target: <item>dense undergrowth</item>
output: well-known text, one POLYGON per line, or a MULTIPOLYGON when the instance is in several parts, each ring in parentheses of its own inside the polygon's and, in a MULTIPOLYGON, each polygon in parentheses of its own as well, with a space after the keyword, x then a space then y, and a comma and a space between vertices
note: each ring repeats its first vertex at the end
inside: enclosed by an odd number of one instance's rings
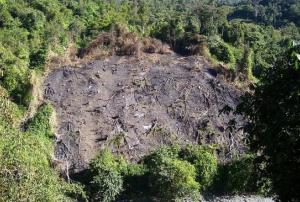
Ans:
POLYGON ((182 148, 178 146, 163 147, 151 154, 147 156, 137 164, 133 164, 125 161, 121 156, 115 156, 108 150, 101 151, 99 155, 91 162, 91 168, 87 172, 83 178, 79 179, 86 187, 87 198, 91 201, 99 201, 130 200, 140 200, 142 199, 164 201, 182 201, 186 199, 198 201, 200 197, 200 193, 209 192, 212 194, 232 194, 255 193, 263 194, 267 187, 260 184, 254 169, 254 158, 251 156, 246 156, 235 160, 228 164, 218 164, 215 154, 214 147, 195 146, 189 145, 182 148))
MULTIPOLYGON (((43 104, 32 119, 21 129, 20 126, 28 106, 32 98, 32 88, 31 77, 34 71, 42 75, 46 63, 56 54, 62 54, 71 42, 76 44, 78 48, 83 48, 102 31, 111 31, 114 24, 121 24, 142 37, 151 36, 166 42, 177 52, 184 55, 195 54, 202 54, 215 63, 221 63, 233 71, 240 80, 251 80, 256 81, 265 78, 265 70, 273 66, 279 56, 300 39, 299 26, 299 1, 249 1, 238 3, 231 1, 226 5, 213 1, 198 0, 188 1, 133 1, 129 0, 119 1, 89 0, 0 0, 0 185, 0 200, 9 201, 64 201, 73 196, 86 198, 80 186, 67 183, 59 178, 51 163, 53 159, 53 137, 50 125, 51 107, 43 104)), ((241 173, 237 167, 245 164, 232 164, 218 173, 226 173, 212 180, 211 173, 215 173, 217 165, 213 156, 198 155, 198 150, 186 150, 161 155, 166 150, 161 150, 151 156, 141 164, 128 166, 123 160, 119 160, 107 153, 102 154, 90 165, 94 176, 88 192, 92 197, 108 200, 115 198, 123 189, 130 190, 131 181, 149 189, 159 197, 175 198, 189 195, 193 197, 210 184, 216 184, 219 179, 226 179, 226 185, 222 186, 220 192, 231 192, 250 191, 253 184, 246 173, 241 173), (201 159, 195 161, 199 156, 208 158, 212 164, 205 165, 201 159), (181 173, 185 177, 177 178, 173 171, 181 173), (209 166, 207 173, 200 171, 203 166, 209 166), (156 192, 162 184, 165 188, 162 193, 156 192), (135 182, 137 178, 146 180, 139 181, 135 182)), ((252 167, 246 166, 245 172, 252 167)))
MULTIPOLYGON (((3 100, 1 96, 0 133, 0 157, 1 161, 0 166, 0 181, 1 185, 0 190, 0 197, 2 201, 65 201, 69 200, 67 196, 68 193, 76 194, 81 192, 81 188, 79 186, 66 183, 63 179, 60 179, 57 172, 53 170, 51 164, 53 152, 52 134, 49 119, 53 109, 48 105, 44 105, 39 108, 37 114, 28 122, 28 126, 26 130, 22 132, 16 127, 13 126, 18 123, 22 114, 14 103, 7 100, 3 100)), ((4 96, 5 91, 1 88, 1 95, 4 96)))

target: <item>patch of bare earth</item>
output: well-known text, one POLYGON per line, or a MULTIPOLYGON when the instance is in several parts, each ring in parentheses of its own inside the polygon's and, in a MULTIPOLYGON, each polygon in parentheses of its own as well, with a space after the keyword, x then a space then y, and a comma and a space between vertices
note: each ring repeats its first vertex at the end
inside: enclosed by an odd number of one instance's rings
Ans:
POLYGON ((238 125, 242 125, 242 117, 237 117, 231 113, 227 114, 220 111, 226 106, 234 109, 238 103, 240 92, 222 80, 219 75, 206 60, 199 56, 187 57, 181 57, 174 54, 165 55, 153 54, 145 54, 142 58, 130 57, 112 56, 104 60, 96 60, 80 67, 67 66, 50 72, 44 82, 44 99, 49 102, 55 107, 58 124, 56 134, 57 138, 56 143, 55 156, 63 169, 68 169, 74 172, 78 172, 87 167, 90 160, 95 157, 98 151, 104 148, 111 148, 115 153, 122 154, 131 161, 137 161, 143 156, 163 145, 180 144, 218 144, 218 154, 221 159, 227 159, 244 151, 244 137, 242 131, 230 127, 231 118, 236 118, 238 125))

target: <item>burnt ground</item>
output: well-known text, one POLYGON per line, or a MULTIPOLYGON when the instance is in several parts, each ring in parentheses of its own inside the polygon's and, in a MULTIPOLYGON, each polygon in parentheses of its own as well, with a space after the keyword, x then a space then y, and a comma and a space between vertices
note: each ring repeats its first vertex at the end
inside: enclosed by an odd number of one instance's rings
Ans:
POLYGON ((60 163, 63 169, 68 169, 76 173, 86 168, 89 162, 97 153, 100 149, 109 147, 116 153, 124 155, 128 160, 137 161, 142 157, 162 145, 179 144, 218 144, 218 154, 221 160, 227 159, 244 151, 243 143, 244 139, 242 131, 230 127, 231 119, 236 118, 238 127, 242 125, 242 118, 231 113, 222 113, 223 107, 234 109, 239 101, 240 92, 223 80, 216 70, 202 57, 182 57, 175 55, 161 55, 151 54, 142 58, 113 56, 105 60, 97 60, 88 64, 75 67, 69 66, 54 70, 46 77, 44 85, 44 98, 54 106, 57 120, 55 157, 60 163))

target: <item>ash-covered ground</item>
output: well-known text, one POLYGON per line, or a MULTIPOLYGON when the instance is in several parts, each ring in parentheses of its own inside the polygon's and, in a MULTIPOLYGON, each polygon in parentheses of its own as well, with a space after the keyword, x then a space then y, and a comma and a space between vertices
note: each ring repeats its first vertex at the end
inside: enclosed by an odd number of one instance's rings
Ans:
POLYGON ((98 151, 104 148, 110 148, 116 153, 124 155, 128 160, 137 161, 142 157, 162 145, 179 144, 214 144, 218 147, 217 151, 220 159, 225 160, 243 152, 245 138, 240 128, 243 124, 242 117, 229 113, 222 113, 223 109, 235 109, 239 101, 240 92, 231 85, 221 79, 221 75, 202 57, 182 57, 175 55, 163 55, 149 54, 142 58, 113 56, 102 61, 98 60, 85 65, 75 67, 69 66, 51 71, 44 81, 44 98, 55 107, 57 121, 55 158, 60 162, 63 169, 67 169, 73 172, 78 172, 86 168, 90 160, 95 157, 98 151), (231 127, 232 119, 236 120, 237 128, 231 127))

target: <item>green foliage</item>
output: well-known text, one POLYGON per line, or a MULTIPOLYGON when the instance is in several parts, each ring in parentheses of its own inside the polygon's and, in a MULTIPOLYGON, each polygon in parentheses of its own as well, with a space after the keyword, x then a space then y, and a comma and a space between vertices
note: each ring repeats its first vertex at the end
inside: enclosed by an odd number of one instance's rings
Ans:
POLYGON ((213 149, 196 146, 187 146, 183 148, 176 146, 169 147, 162 147, 144 160, 149 170, 150 177, 149 182, 154 193, 158 194, 158 197, 169 199, 177 199, 187 197, 195 198, 199 195, 200 187, 202 191, 209 186, 212 181, 217 169, 217 160, 213 153, 213 149), (185 176, 186 179, 176 179, 180 176, 185 176), (182 173, 179 175, 175 173, 177 173, 182 173))
POLYGON ((9 93, 14 99, 17 103, 21 104, 25 103, 20 99, 25 95, 29 82, 27 69, 28 65, 28 58, 29 58, 27 38, 28 34, 25 29, 18 29, 13 30, 7 29, 1 29, 0 32, 0 84, 5 88, 6 88, 9 93))
POLYGON ((170 44, 171 44, 174 48, 177 41, 178 40, 182 38, 180 37, 183 37, 185 31, 184 28, 184 23, 181 16, 177 14, 172 14, 175 16, 171 16, 166 19, 164 19, 164 21, 156 23, 154 26, 154 28, 152 30, 151 36, 152 36, 170 44))
MULTIPOLYGON (((11 128, 11 123, 5 123, 6 115, 1 113, 0 118, 0 181, 1 185, 0 190, 0 200, 3 201, 65 201, 69 200, 66 196, 67 193, 82 189, 80 187, 67 184, 60 179, 55 171, 51 167, 51 158, 53 151, 52 141, 47 137, 50 133, 48 125, 35 127, 38 122, 32 122, 31 125, 34 130, 22 133, 15 128, 11 128), (39 134, 38 136, 32 132, 39 134)), ((9 111, 16 115, 18 113, 16 106, 8 104, 9 108, 4 111, 9 111)), ((49 117, 51 114, 47 113, 43 119, 45 122, 49 122, 49 117)), ((37 115, 38 118, 41 115, 37 115)))
POLYGON ((187 18, 187 25, 185 27, 185 31, 187 32, 194 33, 196 34, 200 32, 200 23, 196 16, 191 16, 187 18))
POLYGON ((148 174, 148 168, 143 164, 136 164, 132 163, 134 164, 128 164, 127 167, 126 171, 123 173, 124 177, 124 190, 122 194, 123 197, 129 199, 142 198, 146 196, 146 195, 150 195, 149 183, 148 174))
POLYGON ((213 54, 218 60, 223 62, 227 64, 230 63, 236 64, 235 63, 236 61, 232 47, 230 47, 230 45, 226 43, 221 39, 218 37, 211 37, 208 42, 211 54, 213 54))
POLYGON ((111 152, 107 150, 103 150, 95 159, 91 161, 88 179, 84 179, 85 183, 88 181, 88 185, 87 189, 90 200, 109 201, 113 201, 116 199, 121 197, 131 199, 142 197, 147 194, 149 189, 147 176, 148 170, 145 165, 141 164, 131 164, 126 162, 122 157, 114 156, 111 152))
POLYGON ((193 165, 195 166, 197 175, 197 181, 200 185, 202 190, 205 190, 212 182, 217 170, 217 160, 214 154, 213 155, 214 151, 213 149, 206 148, 199 146, 188 146, 180 152, 180 156, 184 159, 188 161, 193 165))
POLYGON ((8 127, 8 126, 12 127, 16 127, 19 123, 22 116, 22 112, 17 105, 13 102, 9 100, 9 95, 7 91, 7 90, 0 86, 0 112, 1 110, 0 117, 0 125, 4 127, 8 127))
POLYGON ((256 79, 253 75, 254 59, 254 53, 252 49, 251 48, 247 48, 244 50, 244 54, 243 63, 245 66, 243 70, 241 71, 245 71, 244 72, 247 77, 247 79, 251 80, 252 81, 256 81, 256 79))
POLYGON ((224 41, 228 43, 232 46, 234 46, 233 51, 235 58, 237 62, 237 66, 241 73, 243 74, 251 80, 255 80, 260 78, 263 70, 272 66, 276 60, 277 57, 288 48, 288 39, 298 39, 300 35, 299 34, 299 29, 291 24, 279 30, 277 30, 270 26, 266 27, 266 26, 259 25, 252 23, 248 23, 238 20, 232 20, 228 25, 224 27, 222 37, 224 41))
POLYGON ((176 145, 172 146, 163 146, 153 153, 146 158, 145 161, 148 161, 148 159, 154 159, 162 157, 175 158, 173 159, 179 158, 180 147, 176 145))
POLYGON ((246 51, 245 54, 246 64, 247 76, 249 80, 254 80, 253 74, 254 58, 254 52, 250 49, 246 51))
POLYGON ((108 171, 113 170, 120 173, 125 171, 126 167, 126 163, 124 159, 120 157, 116 157, 109 151, 105 150, 101 152, 100 153, 91 163, 91 170, 96 172, 97 173, 100 171, 108 171))
POLYGON ((105 202, 114 201, 118 195, 122 192, 123 188, 123 181, 122 172, 126 169, 126 165, 125 161, 121 158, 117 158, 113 156, 111 152, 104 150, 91 162, 91 169, 93 177, 91 184, 92 193, 92 200, 97 200, 105 202))
POLYGON ((49 120, 53 112, 53 111, 52 107, 48 104, 43 104, 45 105, 40 106, 37 112, 33 118, 27 123, 26 130, 32 134, 39 136, 45 136, 49 138, 50 138, 54 135, 53 134, 51 130, 51 126, 49 120))
MULTIPOLYGON (((229 42, 232 44, 237 45, 235 46, 247 45, 253 48, 256 48, 260 46, 264 45, 265 41, 266 35, 271 33, 264 31, 264 27, 251 23, 246 23, 238 21, 234 21, 229 24, 229 25, 224 31, 224 37, 225 41, 229 42)), ((273 30, 269 30, 267 31, 271 31, 273 30)))
POLYGON ((275 66, 267 70, 261 80, 254 88, 254 94, 246 94, 240 107, 240 111, 244 113, 249 119, 248 131, 251 138, 251 148, 258 156, 256 160, 257 171, 261 176, 261 178, 271 178, 273 191, 279 195, 280 200, 285 201, 298 201, 300 198, 300 188, 299 183, 300 177, 299 173, 300 165, 299 161, 300 121, 300 113, 299 109, 300 98, 299 79, 300 75, 299 60, 296 54, 300 53, 300 47, 297 46, 290 49, 278 59, 275 66))
POLYGON ((199 200, 200 188, 204 189, 212 182, 217 166, 216 158, 213 154, 213 149, 196 146, 189 146, 182 149, 178 146, 174 146, 168 147, 166 146, 159 149, 150 155, 145 157, 143 161, 137 164, 128 164, 120 157, 113 156, 111 152, 106 151, 102 151, 98 157, 91 162, 91 169, 92 177, 90 186, 91 194, 91 199, 95 200, 108 201, 114 200, 118 197, 130 199, 134 199, 147 196, 151 198, 155 197, 164 200, 182 200, 188 198, 195 200, 199 200))
POLYGON ((103 172, 103 171, 97 175, 93 178, 92 185, 93 189, 97 189, 96 193, 92 196, 93 200, 97 200, 105 202, 112 201, 114 201, 117 195, 122 191, 123 181, 122 177, 119 173, 115 172, 103 172))
POLYGON ((181 201, 187 199, 195 201, 199 201, 199 194, 203 191, 218 194, 242 194, 253 193, 266 194, 269 188, 269 182, 262 179, 257 175, 254 161, 255 159, 253 155, 246 155, 240 158, 226 163, 226 164, 218 163, 214 154, 215 148, 211 146, 188 145, 182 148, 178 146, 162 147, 146 157, 140 163, 126 163, 123 158, 114 156, 111 152, 104 150, 100 154, 91 164, 91 176, 90 188, 88 189, 91 200, 111 201, 117 199, 128 199, 133 200, 143 198, 149 198, 167 201, 181 201))
POLYGON ((218 165, 218 171, 213 184, 210 188, 213 192, 224 194, 237 194, 254 193, 261 192, 258 187, 258 183, 259 179, 258 179, 255 171, 254 162, 254 157, 249 155, 245 156, 228 163, 218 165))
POLYGON ((195 167, 188 162, 173 158, 162 156, 152 159, 148 165, 150 174, 151 188, 155 191, 157 196, 165 200, 179 200, 185 198, 191 198, 195 200, 198 196, 200 187, 198 182, 195 181, 196 176, 196 172, 195 167))
POLYGON ((29 104, 27 99, 31 86, 29 81, 30 73, 29 68, 37 68, 42 69, 46 60, 48 49, 49 46, 54 50, 56 46, 65 45, 63 37, 66 37, 67 29, 69 25, 68 21, 70 17, 70 11, 68 11, 59 4, 58 1, 52 1, 50 4, 45 1, 31 1, 28 5, 26 0, 16 2, 12 2, 3 7, 0 8, 0 14, 4 17, 0 24, 1 27, 0 32, 0 67, 1 73, 0 85, 4 86, 17 103, 26 106, 29 104))
POLYGON ((268 25, 279 26, 283 25, 287 22, 293 22, 300 26, 299 18, 299 14, 300 6, 298 0, 293 0, 285 1, 279 0, 277 1, 240 1, 239 5, 235 7, 234 11, 231 13, 230 18, 240 18, 254 21, 258 23, 263 23, 268 25))

